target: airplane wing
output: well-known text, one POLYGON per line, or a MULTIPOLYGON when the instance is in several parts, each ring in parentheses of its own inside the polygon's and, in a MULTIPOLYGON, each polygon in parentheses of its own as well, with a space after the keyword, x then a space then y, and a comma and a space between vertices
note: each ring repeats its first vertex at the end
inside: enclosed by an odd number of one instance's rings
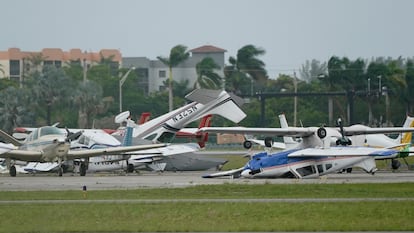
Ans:
POLYGON ((264 135, 281 136, 304 137, 309 136, 315 134, 318 128, 316 127, 309 127, 305 128, 301 127, 276 128, 265 128, 243 127, 204 127, 199 129, 199 131, 204 132, 219 133, 242 134, 249 134, 264 135))
POLYGON ((123 154, 127 152, 137 151, 155 148, 165 147, 167 145, 165 144, 149 144, 149 145, 127 146, 115 147, 111 147, 99 149, 81 150, 71 150, 68 152, 67 159, 86 158, 103 155, 108 155, 123 154))
POLYGON ((16 149, 16 146, 12 145, 14 144, 8 143, 0 143, 0 154, 2 154, 8 152, 8 151, 16 149))
POLYGON ((317 148, 309 148, 296 151, 289 154, 288 157, 336 157, 343 156, 341 157, 348 156, 387 156, 387 157, 399 154, 397 150, 390 149, 386 149, 367 147, 330 147, 329 149, 317 148))
MULTIPOLYGON (((286 149, 286 145, 285 143, 277 142, 273 142, 272 146, 273 148, 282 149, 286 149)), ((265 145, 265 144, 264 140, 252 139, 247 139, 247 140, 264 147, 265 145)))
POLYGON ((42 157, 42 153, 39 151, 32 151, 16 149, 14 149, 0 155, 1 158, 9 158, 24 161, 41 161, 42 157))
POLYGON ((202 178, 215 178, 219 177, 228 176, 239 177, 241 173, 245 168, 244 167, 240 168, 226 171, 219 172, 211 174, 203 175, 202 178))
POLYGON ((400 127, 389 127, 375 128, 363 127, 355 125, 356 126, 344 127, 344 132, 346 136, 358 135, 369 134, 382 134, 399 133, 410 132, 414 132, 414 128, 412 127, 408 128, 400 127))

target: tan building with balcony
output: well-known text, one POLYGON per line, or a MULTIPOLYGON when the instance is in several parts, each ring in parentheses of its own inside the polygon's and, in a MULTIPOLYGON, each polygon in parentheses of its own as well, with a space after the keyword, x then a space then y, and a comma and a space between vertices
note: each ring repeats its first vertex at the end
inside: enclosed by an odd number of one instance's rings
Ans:
POLYGON ((71 63, 79 63, 81 66, 86 67, 92 66, 100 62, 102 58, 111 58, 113 63, 112 65, 118 68, 121 66, 122 60, 122 56, 119 50, 113 49, 103 49, 98 52, 82 52, 81 49, 70 49, 68 52, 58 48, 45 48, 38 52, 21 51, 19 48, 10 48, 6 51, 0 51, 0 71, 0 78, 9 78, 23 83, 24 74, 40 68, 44 65, 54 65, 57 67, 61 67, 71 63))

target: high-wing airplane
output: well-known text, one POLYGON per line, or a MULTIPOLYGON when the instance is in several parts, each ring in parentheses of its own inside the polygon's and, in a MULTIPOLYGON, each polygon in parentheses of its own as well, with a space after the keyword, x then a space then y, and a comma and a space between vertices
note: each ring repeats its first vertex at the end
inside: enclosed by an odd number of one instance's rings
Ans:
MULTIPOLYGON (((140 125, 130 122, 134 125, 133 138, 146 139, 155 142, 161 142, 166 143, 170 142, 178 131, 188 124, 201 118, 206 115, 219 115, 236 123, 239 122, 247 116, 239 107, 243 104, 243 100, 239 96, 232 95, 223 90, 196 89, 187 95, 185 98, 193 102, 156 118, 148 121, 140 125)), ((119 123, 125 120, 130 115, 129 111, 119 115, 117 120, 119 123)))
MULTIPOLYGON (((351 135, 347 137, 348 142, 355 146, 365 146, 381 148, 399 148, 401 153, 397 153, 396 157, 390 158, 386 158, 381 156, 376 159, 392 159, 391 166, 394 169, 398 169, 401 164, 396 158, 402 158, 408 166, 408 162, 404 159, 413 153, 414 153, 414 148, 410 147, 412 136, 412 132, 402 132, 404 133, 399 133, 397 138, 391 138, 385 134, 373 134, 355 135, 351 135)), ((283 137, 284 142, 287 148, 295 148, 297 145, 299 143, 290 137, 283 137)), ((414 117, 406 116, 406 119, 402 127, 403 128, 410 128, 414 127, 414 117)), ((281 128, 287 128, 289 127, 286 119, 285 114, 280 114, 279 117, 281 128)), ((364 125, 356 124, 348 127, 348 129, 356 130, 360 129, 363 130, 371 128, 364 125)), ((331 141, 331 146, 337 145, 338 138, 332 136, 331 141)), ((352 170, 351 167, 348 171, 352 170)))
MULTIPOLYGON (((360 167, 370 173, 374 173, 377 169, 375 163, 375 157, 389 157, 396 156, 400 151, 388 148, 358 147, 350 146, 350 141, 346 136, 357 135, 402 132, 413 132, 413 128, 390 127, 386 128, 352 128, 340 126, 339 128, 310 127, 266 128, 224 127, 209 127, 200 129, 201 132, 257 134, 275 136, 280 136, 301 137, 302 141, 297 144, 295 149, 288 150, 276 153, 272 153, 269 151, 259 153, 252 156, 250 161, 243 167, 238 169, 216 173, 204 176, 206 178, 222 176, 241 176, 250 178, 255 177, 295 177, 300 178, 317 176, 336 172, 349 167, 360 167), (336 143, 337 147, 331 147, 331 137, 337 138, 336 143)), ((272 145, 269 141, 265 144, 272 145)))
MULTIPOLYGON (((60 167, 63 161, 81 158, 88 158, 94 156, 110 154, 116 154, 153 148, 164 147, 166 144, 153 144, 136 146, 122 147, 114 147, 89 150, 70 150, 70 142, 81 135, 81 131, 73 134, 69 134, 54 126, 45 126, 33 130, 27 137, 23 143, 15 139, 0 129, 0 136, 7 142, 8 142, 19 148, 15 148, 0 155, 1 158, 6 158, 10 176, 16 176, 16 168, 14 165, 14 160, 33 162, 58 162, 60 167)), ((63 172, 63 168, 61 166, 58 170, 59 175, 61 176, 63 172)))

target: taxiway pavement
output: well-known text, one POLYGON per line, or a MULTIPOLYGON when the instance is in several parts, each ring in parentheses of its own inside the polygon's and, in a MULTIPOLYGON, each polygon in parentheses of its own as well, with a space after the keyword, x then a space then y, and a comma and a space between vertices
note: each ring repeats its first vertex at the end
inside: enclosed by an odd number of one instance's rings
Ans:
POLYGON ((243 178, 233 179, 229 177, 204 179, 201 176, 209 172, 166 172, 162 173, 146 172, 139 174, 118 175, 97 173, 98 174, 88 174, 83 177, 76 175, 66 174, 60 178, 56 174, 19 175, 16 177, 10 177, 6 174, 0 175, 0 190, 4 191, 7 190, 13 191, 18 190, 24 191, 39 190, 80 190, 85 186, 90 190, 117 189, 161 188, 184 187, 199 185, 224 184, 226 183, 239 184, 286 184, 327 183, 391 183, 414 182, 414 172, 410 171, 393 172, 385 171, 372 175, 362 172, 355 172, 348 174, 332 174, 312 179, 245 179, 243 178))

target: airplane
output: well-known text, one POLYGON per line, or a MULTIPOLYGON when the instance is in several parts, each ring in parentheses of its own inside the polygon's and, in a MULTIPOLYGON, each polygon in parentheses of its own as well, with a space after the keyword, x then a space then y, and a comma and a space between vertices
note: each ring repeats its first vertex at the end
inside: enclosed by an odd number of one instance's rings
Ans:
MULTIPOLYGON (((201 118, 206 115, 219 115, 235 123, 239 122, 247 116, 240 108, 244 101, 240 97, 230 94, 223 90, 196 89, 186 95, 186 98, 192 102, 175 110, 148 121, 143 124, 138 125, 133 122, 129 123, 134 126, 133 135, 134 138, 149 140, 156 143, 168 143, 172 141, 176 133, 186 125, 201 118)), ((121 119, 127 119, 131 112, 127 111, 118 115, 117 122, 122 123, 121 119)), ((122 134, 122 130, 113 134, 118 135, 122 134)))
POLYGON ((87 150, 70 150, 70 142, 80 136, 83 133, 80 131, 76 133, 65 132, 61 129, 54 126, 43 126, 32 131, 22 143, 0 129, 0 136, 7 142, 12 144, 17 147, 5 152, 0 155, 1 159, 5 157, 10 176, 16 176, 16 168, 14 164, 14 160, 33 162, 58 162, 59 166, 58 172, 59 176, 62 176, 63 172, 62 162, 79 158, 87 158, 100 155, 113 154, 121 154, 126 152, 157 148, 167 146, 164 144, 152 144, 136 146, 120 147, 115 147, 87 150))
MULTIPOLYGON (((226 127, 208 127, 199 129, 201 132, 218 133, 239 133, 256 134, 278 136, 301 137, 302 141, 297 144, 295 149, 290 149, 272 154, 269 146, 265 152, 258 153, 252 156, 245 166, 240 168, 206 175, 202 177, 209 178, 224 176, 254 178, 265 177, 269 178, 286 177, 307 178, 316 177, 327 174, 336 172, 351 167, 359 167, 363 169, 367 172, 373 174, 377 171, 375 160, 378 157, 389 158, 397 155, 400 151, 390 148, 382 148, 350 146, 350 141, 346 136, 357 135, 402 132, 413 132, 413 128, 390 127, 386 128, 354 128, 344 127, 339 123, 339 128, 311 127, 266 128, 226 127), (332 136, 338 138, 335 147, 331 147, 331 140, 332 136)), ((266 145, 271 146, 271 139, 265 141, 266 145)))
MULTIPOLYGON (((396 157, 390 158, 385 158, 381 156, 377 158, 378 160, 387 159, 391 159, 391 167, 395 170, 399 168, 402 164, 395 158, 402 158, 408 166, 408 163, 405 158, 414 152, 414 147, 407 148, 407 145, 411 145, 412 133, 410 132, 399 133, 397 138, 393 139, 384 134, 374 134, 354 135, 350 135, 347 137, 350 143, 355 146, 364 146, 382 148, 396 148, 401 147, 400 149, 401 153, 398 153, 396 157)), ((287 148, 295 148, 297 145, 299 143, 290 137, 283 137, 284 142, 287 148)), ((402 127, 405 128, 414 127, 414 117, 409 116, 407 115, 404 123, 402 127)), ((286 118, 285 114, 280 114, 279 117, 281 128, 289 128, 286 118)), ((348 129, 356 130, 360 129, 363 130, 371 127, 359 124, 354 125, 350 125, 348 129)), ((331 141, 331 146, 336 145, 338 138, 332 136, 331 141)), ((346 172, 351 172, 353 168, 349 168, 346 172)))

